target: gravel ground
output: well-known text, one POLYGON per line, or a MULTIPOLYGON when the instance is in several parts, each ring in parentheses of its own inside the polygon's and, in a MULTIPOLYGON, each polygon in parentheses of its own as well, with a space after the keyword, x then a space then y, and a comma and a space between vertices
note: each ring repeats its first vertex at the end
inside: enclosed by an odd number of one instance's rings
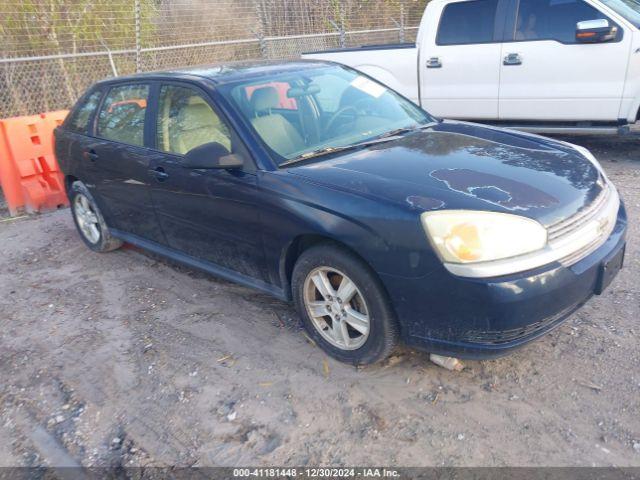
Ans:
POLYGON ((626 268, 603 296, 595 298, 557 330, 506 359, 468 363, 461 373, 449 372, 430 363, 427 354, 406 349, 382 365, 358 369, 332 361, 305 339, 291 306, 237 285, 221 281, 130 248, 103 255, 88 251, 77 236, 68 210, 0 223, 0 466, 17 465, 153 466, 166 465, 301 465, 504 466, 640 466, 640 335, 639 248, 640 178, 639 139, 572 139, 593 149, 625 198, 631 220, 626 268))

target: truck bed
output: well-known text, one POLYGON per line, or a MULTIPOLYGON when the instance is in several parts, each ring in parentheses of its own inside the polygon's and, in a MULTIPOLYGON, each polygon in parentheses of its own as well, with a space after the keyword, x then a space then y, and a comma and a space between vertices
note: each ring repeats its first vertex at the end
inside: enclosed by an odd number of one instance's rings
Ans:
POLYGON ((306 52, 302 53, 303 56, 312 55, 316 55, 333 53, 356 52, 366 51, 373 50, 390 50, 407 49, 416 48, 416 44, 411 42, 404 43, 369 45, 360 46, 356 47, 344 48, 329 49, 317 51, 310 52, 306 52))
POLYGON ((393 89, 417 104, 419 104, 417 62, 418 51, 415 43, 401 43, 386 45, 373 45, 353 48, 328 50, 317 52, 303 53, 302 58, 330 61, 336 62, 359 70, 367 74, 393 89))

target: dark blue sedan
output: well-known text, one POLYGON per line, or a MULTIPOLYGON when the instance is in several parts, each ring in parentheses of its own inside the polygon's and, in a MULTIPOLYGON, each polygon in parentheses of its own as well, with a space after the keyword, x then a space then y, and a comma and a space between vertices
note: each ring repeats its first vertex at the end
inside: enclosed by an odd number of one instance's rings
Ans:
POLYGON ((364 364, 383 360, 400 341, 439 354, 464 358, 487 358, 504 354, 552 330, 595 294, 601 294, 623 265, 627 218, 618 193, 589 150, 560 141, 473 124, 436 119, 390 89, 361 73, 326 62, 291 62, 229 65, 132 76, 102 81, 88 90, 56 133, 56 155, 65 175, 73 216, 84 243, 95 252, 110 251, 127 242, 222 277, 294 302, 308 334, 329 354, 345 362, 364 364))

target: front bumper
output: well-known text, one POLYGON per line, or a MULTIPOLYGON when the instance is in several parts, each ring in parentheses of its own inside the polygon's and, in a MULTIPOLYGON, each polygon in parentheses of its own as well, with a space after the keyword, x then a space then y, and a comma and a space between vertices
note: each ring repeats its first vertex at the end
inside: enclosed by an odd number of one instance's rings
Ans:
POLYGON ((518 274, 487 279, 473 279, 457 277, 443 269, 420 279, 412 279, 381 275, 400 321, 402 334, 407 344, 434 353, 468 359, 485 359, 503 356, 547 333, 558 326, 595 294, 599 284, 604 264, 625 248, 627 221, 625 206, 621 204, 614 229, 606 242, 591 254, 569 267, 556 263, 518 274))

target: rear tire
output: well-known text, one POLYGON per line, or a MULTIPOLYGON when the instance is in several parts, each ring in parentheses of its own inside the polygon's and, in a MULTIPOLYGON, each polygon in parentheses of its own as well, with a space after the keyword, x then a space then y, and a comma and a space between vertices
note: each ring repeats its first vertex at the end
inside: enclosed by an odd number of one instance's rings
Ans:
POLYGON ((76 227, 84 243, 92 250, 98 252, 107 252, 112 251, 121 247, 124 242, 112 236, 108 227, 93 197, 85 185, 79 181, 75 181, 71 186, 69 190, 69 196, 72 214, 76 227))
POLYGON ((361 260, 346 249, 328 243, 312 247, 301 255, 295 264, 292 277, 292 292, 296 308, 310 337, 328 354, 340 361, 356 365, 372 364, 383 360, 389 356, 397 344, 399 336, 397 322, 386 293, 375 273, 361 260))

